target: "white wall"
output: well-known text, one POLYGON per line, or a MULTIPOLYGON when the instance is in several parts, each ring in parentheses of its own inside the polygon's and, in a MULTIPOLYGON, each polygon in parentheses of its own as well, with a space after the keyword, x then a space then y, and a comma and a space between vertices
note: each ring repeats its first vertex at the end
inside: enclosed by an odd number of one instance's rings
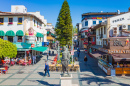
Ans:
POLYGON ((11 5, 11 12, 18 13, 26 13, 27 12, 27 8, 23 5, 11 5))
MULTIPOLYGON (((113 28, 116 27, 117 27, 117 36, 118 36, 122 35, 119 33, 119 25, 130 25, 130 12, 128 13, 127 13, 116 16, 110 18, 110 30, 109 28, 110 32, 111 33, 109 33, 111 37, 113 34, 113 28), (114 22, 112 21, 118 20, 119 18, 119 21, 118 22, 114 22), (124 20, 120 21, 121 18, 124 18, 124 20)), ((125 36, 126 36, 130 35, 130 34, 124 33, 122 34, 125 36)))

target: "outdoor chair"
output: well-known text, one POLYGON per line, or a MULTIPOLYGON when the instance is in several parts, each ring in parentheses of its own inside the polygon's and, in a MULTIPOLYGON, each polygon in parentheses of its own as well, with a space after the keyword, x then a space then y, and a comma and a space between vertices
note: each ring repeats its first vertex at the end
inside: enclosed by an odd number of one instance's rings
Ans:
POLYGON ((8 73, 8 66, 5 66, 5 70, 2 70, 2 72, 6 74, 7 71, 8 73))
POLYGON ((32 60, 29 60, 27 64, 30 65, 31 65, 32 60))
POLYGON ((10 66, 12 66, 16 63, 13 61, 12 61, 10 62, 10 66))

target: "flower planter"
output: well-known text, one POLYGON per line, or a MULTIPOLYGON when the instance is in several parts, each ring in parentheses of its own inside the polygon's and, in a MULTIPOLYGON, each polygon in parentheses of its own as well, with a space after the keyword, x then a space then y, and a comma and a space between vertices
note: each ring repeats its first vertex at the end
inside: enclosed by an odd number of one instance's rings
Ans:
POLYGON ((12 22, 7 23, 10 24, 10 25, 14 23, 12 22))
POLYGON ((3 25, 5 23, 0 22, 0 25, 3 25))
POLYGON ((17 23, 19 25, 23 23, 17 23))

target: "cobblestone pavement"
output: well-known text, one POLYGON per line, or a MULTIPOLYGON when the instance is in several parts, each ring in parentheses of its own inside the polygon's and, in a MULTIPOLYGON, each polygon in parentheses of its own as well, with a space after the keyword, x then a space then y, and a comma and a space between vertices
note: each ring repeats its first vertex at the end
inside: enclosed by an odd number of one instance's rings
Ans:
MULTIPOLYGON (((60 86, 61 82, 60 80, 60 76, 61 72, 50 72, 50 77, 44 77, 44 69, 45 65, 46 55, 44 55, 39 62, 36 63, 38 64, 27 66, 11 66, 9 69, 7 74, 0 75, 0 86, 34 86, 60 86)), ((97 60, 93 58, 90 57, 81 50, 80 56, 79 59, 80 70, 76 72, 70 72, 70 75, 71 73, 73 78, 72 80, 72 84, 76 84, 80 86, 109 86, 107 85, 114 86, 130 86, 130 77, 120 77, 122 76, 110 77, 106 76, 106 74, 99 68, 97 64, 97 60), (87 65, 85 65, 83 60, 85 55, 88 57, 88 61, 87 65)), ((49 56, 49 62, 55 57, 53 56, 49 56)), ((75 56, 73 57, 77 57, 77 54, 75 50, 75 56)), ((55 53, 56 55, 56 50, 55 53)))

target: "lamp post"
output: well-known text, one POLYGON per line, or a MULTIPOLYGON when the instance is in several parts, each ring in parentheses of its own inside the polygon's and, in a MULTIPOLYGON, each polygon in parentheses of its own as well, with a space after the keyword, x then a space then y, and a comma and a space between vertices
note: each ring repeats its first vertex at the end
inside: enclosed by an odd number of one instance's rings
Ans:
MULTIPOLYGON (((71 52, 73 52, 73 28, 72 31, 72 45, 71 52)), ((73 54, 72 56, 72 64, 73 62, 73 54)))

